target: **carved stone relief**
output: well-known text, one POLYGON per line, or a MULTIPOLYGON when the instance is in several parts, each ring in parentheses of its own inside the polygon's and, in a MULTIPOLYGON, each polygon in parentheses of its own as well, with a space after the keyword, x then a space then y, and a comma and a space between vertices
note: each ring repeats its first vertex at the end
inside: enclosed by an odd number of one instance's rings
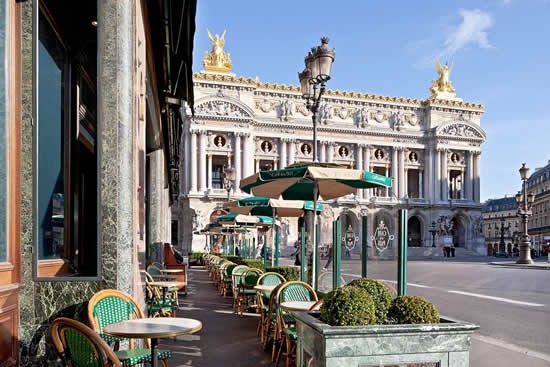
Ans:
POLYGON ((358 109, 357 109, 354 116, 354 120, 358 127, 365 127, 369 122, 369 111, 366 107, 362 107, 358 109))
POLYGON ((274 108, 275 106, 273 102, 267 99, 264 99, 260 101, 256 101, 256 108, 260 110, 265 113, 267 113, 271 112, 274 108))
POLYGON ((462 123, 457 123, 447 126, 442 129, 441 133, 446 135, 464 137, 468 137, 483 138, 481 134, 477 130, 472 127, 462 123))
POLYGON ((371 116, 373 117, 373 119, 379 123, 386 122, 388 121, 390 116, 389 112, 380 110, 376 110, 378 111, 373 112, 371 116))
POLYGON ((332 112, 332 108, 328 103, 323 101, 320 105, 317 114, 318 121, 325 124, 330 120, 333 118, 332 112))
POLYGON ((289 117, 293 115, 293 103, 289 100, 287 99, 280 102, 278 110, 280 120, 283 121, 288 121, 289 117))

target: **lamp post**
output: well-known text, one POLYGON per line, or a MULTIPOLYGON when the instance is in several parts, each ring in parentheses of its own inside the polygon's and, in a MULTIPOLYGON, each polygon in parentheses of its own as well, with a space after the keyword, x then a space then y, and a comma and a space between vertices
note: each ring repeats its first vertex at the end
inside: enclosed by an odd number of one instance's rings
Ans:
POLYGON ((521 217, 522 221, 520 248, 519 259, 515 262, 518 264, 532 264, 533 262, 530 252, 531 247, 530 242, 530 238, 528 234, 528 219, 532 214, 531 207, 534 201, 534 195, 531 193, 527 195, 527 181, 529 169, 524 162, 519 170, 519 171, 522 182, 522 191, 518 192, 515 197, 518 205, 517 215, 521 217))
POLYGON ((431 233, 432 237, 432 247, 436 247, 435 242, 435 238, 438 233, 438 229, 436 227, 436 223, 434 220, 431 225, 431 229, 428 231, 431 233))
POLYGON ((317 114, 320 104, 321 98, 325 91, 326 83, 330 78, 331 68, 335 55, 335 51, 328 46, 329 39, 326 36, 321 39, 321 46, 313 47, 305 58, 305 69, 298 74, 302 94, 306 101, 306 106, 308 110, 312 112, 313 132, 313 162, 318 162, 317 135, 317 114))
POLYGON ((233 167, 229 166, 229 167, 224 166, 223 169, 222 176, 223 174, 223 184, 224 188, 227 192, 227 201, 231 200, 230 199, 230 193, 234 186, 235 175, 235 171, 233 167))
POLYGON ((501 217, 501 222, 499 231, 500 231, 499 251, 500 252, 501 252, 501 248, 504 253, 506 253, 506 245, 504 239, 504 234, 509 231, 510 227, 510 223, 506 226, 504 225, 505 221, 504 217, 501 217))

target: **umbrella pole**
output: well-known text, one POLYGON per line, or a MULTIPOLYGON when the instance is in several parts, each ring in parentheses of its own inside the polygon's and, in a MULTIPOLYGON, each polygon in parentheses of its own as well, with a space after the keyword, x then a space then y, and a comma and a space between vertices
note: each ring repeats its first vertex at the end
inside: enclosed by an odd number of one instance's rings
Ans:
POLYGON ((276 237, 275 233, 276 231, 275 220, 276 214, 276 210, 273 206, 272 211, 272 231, 271 236, 272 234, 272 239, 271 243, 272 253, 271 266, 274 267, 275 265, 275 245, 276 237))
POLYGON ((311 284, 314 290, 317 291, 317 280, 315 276, 317 269, 317 263, 316 265, 318 255, 317 242, 316 230, 317 224, 317 205, 318 185, 317 181, 314 181, 313 194, 313 216, 314 214, 313 223, 313 253, 312 266, 312 270, 311 274, 312 274, 311 284))

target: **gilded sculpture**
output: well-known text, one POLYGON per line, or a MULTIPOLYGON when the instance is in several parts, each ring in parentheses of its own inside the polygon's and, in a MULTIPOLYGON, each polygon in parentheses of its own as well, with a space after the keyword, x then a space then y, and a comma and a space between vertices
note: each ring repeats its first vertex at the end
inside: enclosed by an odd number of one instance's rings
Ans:
POLYGON ((230 72, 232 65, 230 58, 230 54, 225 52, 223 48, 225 44, 225 35, 226 31, 224 31, 221 37, 217 34, 214 36, 207 30, 209 39, 212 43, 212 47, 211 52, 205 51, 205 55, 203 59, 203 65, 207 71, 226 72, 230 72))
POLYGON ((434 96, 438 97, 440 96, 455 97, 455 91, 451 83, 450 78, 450 74, 453 66, 452 62, 450 66, 446 63, 442 66, 436 58, 436 63, 438 75, 438 79, 432 81, 432 86, 430 90, 434 96))

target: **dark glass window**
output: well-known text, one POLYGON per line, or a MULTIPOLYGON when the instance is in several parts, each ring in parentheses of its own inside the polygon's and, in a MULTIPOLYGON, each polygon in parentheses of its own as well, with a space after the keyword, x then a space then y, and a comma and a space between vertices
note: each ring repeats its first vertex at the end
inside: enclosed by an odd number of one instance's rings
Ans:
POLYGON ((36 50, 36 99, 37 103, 35 125, 36 159, 34 163, 36 181, 35 186, 36 201, 35 228, 38 277, 67 276, 79 276, 94 277, 98 275, 97 212, 97 97, 96 84, 97 32, 91 21, 96 19, 96 2, 87 2, 83 5, 68 1, 45 0, 39 4, 38 43, 36 50))
POLYGON ((67 54, 66 50, 42 14, 39 25, 38 66, 38 86, 37 157, 38 161, 36 166, 38 182, 37 192, 38 216, 38 259, 62 258, 64 249, 64 236, 65 218, 64 213, 65 191, 64 168, 65 89, 67 54))

